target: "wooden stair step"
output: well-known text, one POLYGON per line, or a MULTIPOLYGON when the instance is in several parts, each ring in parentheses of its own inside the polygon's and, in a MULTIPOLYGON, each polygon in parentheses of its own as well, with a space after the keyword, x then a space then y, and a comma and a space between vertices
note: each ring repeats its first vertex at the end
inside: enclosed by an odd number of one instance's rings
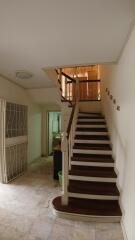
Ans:
POLYGON ((53 199, 52 203, 55 210, 67 213, 71 213, 78 214, 96 216, 122 216, 122 213, 119 204, 117 200, 110 200, 112 201, 104 200, 93 200, 89 199, 73 198, 69 197, 69 202, 67 206, 66 205, 62 205, 61 197, 60 196, 53 199))
POLYGON ((88 118, 89 119, 85 118, 87 119, 83 118, 85 119, 79 119, 76 121, 82 122, 86 122, 84 123, 91 122, 96 122, 94 123, 100 122, 104 122, 105 125, 106 123, 105 119, 100 118, 102 119, 98 118, 100 119, 94 119, 96 118, 92 119, 88 118))
POLYGON ((85 128, 78 127, 77 126, 76 131, 91 132, 107 132, 107 128, 85 128))
POLYGON ((69 175, 82 176, 103 178, 116 178, 117 176, 115 172, 113 167, 100 167, 86 166, 82 166, 72 165, 70 172, 69 170, 69 175))
POLYGON ((78 116, 78 119, 103 119, 104 121, 105 118, 101 116, 78 116))
POLYGON ((79 161, 94 162, 109 163, 114 163, 114 161, 111 155, 98 155, 94 154, 96 155, 90 154, 80 154, 74 153, 72 159, 74 161, 79 161))
POLYGON ((119 192, 117 187, 116 184, 117 183, 100 182, 93 182, 83 181, 73 180, 69 180, 69 184, 68 191, 74 193, 86 194, 95 195, 100 195, 115 196, 119 196, 119 192))
POLYGON ((89 143, 91 144, 81 143, 75 143, 73 147, 73 149, 80 149, 95 150, 105 150, 103 151, 108 150, 106 151, 111 150, 111 148, 109 144, 93 144, 89 143))
POLYGON ((78 125, 104 125, 106 123, 104 121, 100 122, 93 121, 89 122, 82 122, 78 121, 77 124, 78 125))
POLYGON ((109 136, 103 135, 77 135, 76 134, 75 139, 80 140, 109 140, 109 136))
POLYGON ((82 111, 84 112, 80 111, 79 110, 79 114, 90 114, 103 116, 102 113, 90 112, 86 112, 82 111))

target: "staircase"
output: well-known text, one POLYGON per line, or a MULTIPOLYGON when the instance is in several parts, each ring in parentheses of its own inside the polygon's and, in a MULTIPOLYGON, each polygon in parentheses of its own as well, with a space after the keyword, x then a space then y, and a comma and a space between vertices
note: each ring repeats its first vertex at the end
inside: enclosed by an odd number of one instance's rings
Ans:
POLYGON ((68 200, 67 204, 63 204, 61 196, 55 198, 52 203, 54 212, 60 217, 70 218, 75 219, 89 221, 112 222, 119 222, 122 215, 121 210, 119 204, 119 196, 120 194, 116 184, 117 176, 114 169, 114 160, 112 156, 112 150, 110 141, 104 117, 99 113, 93 113, 79 112, 75 129, 74 139, 72 147, 72 152, 70 161, 68 174, 67 195, 68 200))

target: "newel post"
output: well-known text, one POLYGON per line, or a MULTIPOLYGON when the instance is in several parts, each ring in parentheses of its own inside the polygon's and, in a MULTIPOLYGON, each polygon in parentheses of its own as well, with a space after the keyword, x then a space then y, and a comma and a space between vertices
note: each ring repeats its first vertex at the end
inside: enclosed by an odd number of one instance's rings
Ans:
POLYGON ((62 85, 62 69, 60 67, 59 72, 59 80, 62 85))
POLYGON ((63 132, 62 135, 62 141, 61 145, 62 153, 62 194, 63 192, 62 197, 62 205, 68 205, 68 146, 67 133, 63 132))

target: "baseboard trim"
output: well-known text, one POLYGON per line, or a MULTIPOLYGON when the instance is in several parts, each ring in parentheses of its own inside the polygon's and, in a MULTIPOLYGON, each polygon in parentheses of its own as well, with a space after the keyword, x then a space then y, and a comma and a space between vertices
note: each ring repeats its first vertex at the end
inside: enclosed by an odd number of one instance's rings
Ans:
POLYGON ((53 204, 51 204, 52 211, 53 213, 56 217, 65 219, 79 221, 89 222, 106 223, 119 223, 120 221, 120 217, 118 216, 100 216, 86 215, 74 213, 71 213, 59 211, 54 208, 53 204))
POLYGON ((121 219, 121 226, 124 239, 124 240, 128 240, 128 239, 125 227, 123 221, 121 219))

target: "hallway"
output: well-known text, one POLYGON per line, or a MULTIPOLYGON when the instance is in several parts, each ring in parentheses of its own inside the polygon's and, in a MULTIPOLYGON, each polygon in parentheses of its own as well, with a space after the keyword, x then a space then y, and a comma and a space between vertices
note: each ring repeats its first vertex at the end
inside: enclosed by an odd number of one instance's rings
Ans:
POLYGON ((40 161, 33 163, 25 174, 9 184, 0 184, 0 214, 1 218, 0 231, 0 240, 64 240, 62 239, 69 240, 122 240, 122 234, 120 224, 104 223, 87 223, 61 219, 55 217, 52 212, 50 204, 52 198, 60 194, 60 188, 57 182, 54 182, 52 178, 52 161, 51 157, 46 159, 41 159, 40 161))

